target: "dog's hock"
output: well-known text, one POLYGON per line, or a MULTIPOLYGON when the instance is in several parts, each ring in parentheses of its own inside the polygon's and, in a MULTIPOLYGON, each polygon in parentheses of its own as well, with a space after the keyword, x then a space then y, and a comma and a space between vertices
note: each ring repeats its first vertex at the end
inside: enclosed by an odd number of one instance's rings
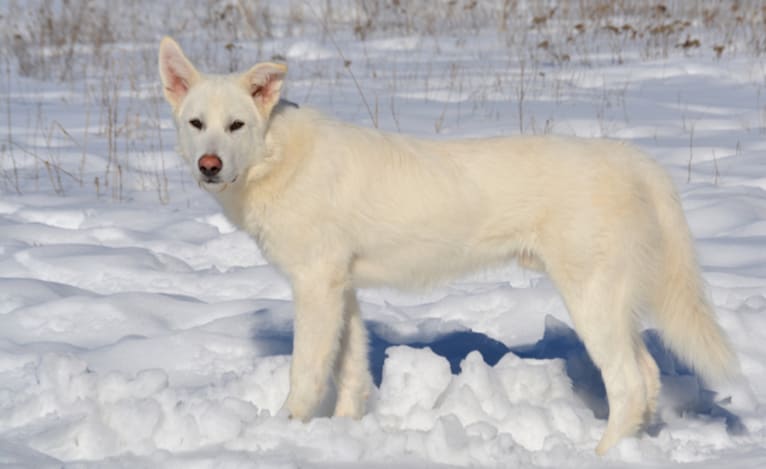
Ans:
POLYGON ((159 56, 159 69, 163 87, 163 91, 166 99, 175 110, 187 94, 189 90, 200 78, 199 74, 193 65, 186 57, 178 44, 171 37, 166 37, 161 41, 159 56))
POLYGON ((279 102, 281 89, 287 70, 287 66, 283 64, 271 63, 261 63, 254 66, 243 75, 243 81, 248 92, 252 97, 259 112, 264 121, 268 119, 274 106, 279 102))

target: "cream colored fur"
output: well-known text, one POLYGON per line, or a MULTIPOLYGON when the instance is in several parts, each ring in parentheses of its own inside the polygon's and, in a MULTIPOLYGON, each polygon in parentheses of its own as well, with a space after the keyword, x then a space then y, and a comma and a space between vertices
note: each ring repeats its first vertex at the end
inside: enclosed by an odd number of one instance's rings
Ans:
POLYGON ((241 75, 207 76, 196 71, 175 42, 166 37, 160 47, 160 71, 166 96, 173 109, 181 151, 201 186, 213 194, 231 220, 253 236, 264 255, 292 283, 295 305, 294 353, 291 369, 291 389, 285 405, 294 418, 309 419, 325 392, 331 374, 339 387, 335 415, 361 417, 371 383, 367 366, 366 333, 354 292, 357 287, 395 286, 408 289, 428 286, 480 269, 520 259, 524 264, 545 270, 558 287, 579 334, 603 376, 610 406, 608 427, 596 451, 603 453, 624 437, 633 434, 654 410, 660 384, 658 369, 639 335, 639 314, 650 311, 669 345, 707 379, 716 379, 735 369, 737 363, 705 298, 685 218, 670 179, 658 165, 634 147, 620 142, 557 137, 520 137, 433 141, 380 132, 333 120, 313 110, 279 105, 279 93, 287 68, 279 64, 259 64, 241 75), (223 163, 219 175, 212 179, 199 172, 197 160, 204 155, 215 155, 223 163), (245 124, 241 129, 231 130, 234 120, 245 124))

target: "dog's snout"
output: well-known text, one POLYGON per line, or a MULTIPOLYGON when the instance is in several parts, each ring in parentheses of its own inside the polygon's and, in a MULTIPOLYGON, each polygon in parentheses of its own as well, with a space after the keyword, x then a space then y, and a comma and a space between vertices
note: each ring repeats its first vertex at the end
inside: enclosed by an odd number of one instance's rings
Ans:
POLYGON ((217 175, 221 171, 222 167, 222 161, 218 155, 212 154, 206 154, 199 158, 198 162, 198 166, 199 170, 204 176, 208 177, 212 177, 217 175))

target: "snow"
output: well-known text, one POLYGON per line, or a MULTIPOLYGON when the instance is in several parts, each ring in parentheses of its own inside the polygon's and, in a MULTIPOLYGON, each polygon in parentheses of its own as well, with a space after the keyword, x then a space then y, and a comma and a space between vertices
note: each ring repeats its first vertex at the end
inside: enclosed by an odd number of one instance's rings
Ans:
MULTIPOLYGON (((193 15, 177 20, 168 15, 173 3, 136 2, 149 9, 147 22, 127 3, 112 14, 114 56, 111 63, 83 45, 75 55, 69 80, 58 80, 63 64, 53 61, 30 74, 14 58, 4 62, 0 87, 0 467, 43 468, 74 467, 256 468, 643 467, 757 468, 766 465, 766 132, 764 55, 752 52, 740 28, 720 59, 709 48, 689 51, 672 47, 665 55, 628 40, 617 53, 609 35, 572 40, 571 60, 562 63, 537 47, 545 31, 529 30, 524 43, 513 28, 508 36, 449 17, 451 27, 434 33, 419 32, 421 16, 403 28, 387 23, 363 41, 352 34, 353 14, 338 10, 332 31, 317 23, 316 10, 291 27, 280 22, 300 8, 270 1, 274 37, 249 38, 206 40, 193 15), (361 421, 329 418, 333 395, 327 396, 317 418, 307 423, 291 421, 280 410, 287 393, 292 334, 292 307, 288 283, 266 263, 253 242, 225 219, 213 201, 194 185, 176 152, 170 113, 162 101, 154 60, 160 35, 174 32, 203 69, 224 71, 235 62, 242 68, 275 55, 287 58, 290 69, 287 98, 346 120, 430 138, 548 132, 627 139, 654 155, 678 185, 713 304, 741 362, 743 379, 711 389, 666 351, 649 323, 643 337, 663 372, 659 413, 640 435, 626 439, 602 459, 592 452, 606 425, 607 405, 600 376, 575 334, 561 299, 546 276, 511 265, 487 271, 423 292, 365 290, 359 295, 370 338, 370 360, 376 386, 361 421)), ((36 22, 34 1, 22 6, 0 3, 0 22, 25 38, 36 22), (25 8, 9 27, 12 9, 25 8)), ((695 23, 689 33, 715 45, 722 33, 695 23)), ((464 21, 490 21, 466 9, 464 21)), ((683 2, 669 3, 675 14, 683 14, 683 2)), ((517 14, 523 17, 535 4, 523 3, 517 14)), ((213 2, 218 13, 232 2, 213 2)), ((567 28, 569 18, 551 27, 567 28)))

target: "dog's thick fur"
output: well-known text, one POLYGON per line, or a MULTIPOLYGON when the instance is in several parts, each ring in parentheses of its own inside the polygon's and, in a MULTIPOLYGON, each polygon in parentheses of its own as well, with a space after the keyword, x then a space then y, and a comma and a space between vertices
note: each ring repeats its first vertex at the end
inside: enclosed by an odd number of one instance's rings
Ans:
POLYGON ((293 418, 308 419, 321 399, 332 373, 339 388, 335 415, 361 417, 370 385, 366 351, 367 339, 355 293, 357 287, 375 286, 420 287, 517 258, 525 265, 545 270, 561 292, 577 331, 603 376, 610 408, 607 429, 596 450, 602 454, 625 436, 633 434, 654 410, 660 384, 658 369, 639 335, 640 313, 651 313, 669 347, 707 379, 717 379, 736 369, 736 360, 705 297, 687 224, 671 180, 655 162, 630 145, 613 141, 535 136, 444 141, 428 141, 362 128, 325 117, 316 111, 281 105, 279 98, 287 67, 271 63, 258 64, 243 74, 218 76, 199 73, 172 39, 166 37, 160 45, 159 67, 166 98, 173 109, 181 151, 201 186, 213 194, 233 222, 252 235, 268 260, 289 278, 294 291, 295 311, 294 350, 286 409, 293 418), (200 170, 204 162, 221 162, 216 174, 200 170))

